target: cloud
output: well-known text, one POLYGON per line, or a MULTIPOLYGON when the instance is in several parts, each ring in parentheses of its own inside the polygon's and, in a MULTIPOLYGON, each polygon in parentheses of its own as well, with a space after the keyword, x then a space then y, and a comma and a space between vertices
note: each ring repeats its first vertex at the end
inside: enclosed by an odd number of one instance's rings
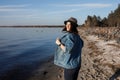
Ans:
POLYGON ((83 4, 52 4, 52 6, 57 7, 62 7, 62 8, 67 10, 61 10, 48 12, 48 14, 61 14, 68 13, 77 12, 84 9, 85 8, 101 8, 110 7, 113 5, 111 4, 97 3, 85 3, 83 4), (67 9, 68 7, 70 9, 67 9), (72 8, 73 8, 73 9, 72 10, 72 8))
POLYGON ((4 5, 0 6, 0 8, 23 8, 29 6, 31 4, 24 4, 22 5, 4 5))
POLYGON ((98 3, 87 3, 83 4, 56 4, 52 6, 65 7, 82 7, 95 8, 103 8, 112 6, 112 4, 108 4, 98 3))
POLYGON ((34 15, 28 15, 30 14, 26 15, 8 15, 0 16, 0 18, 26 18, 24 17, 28 18, 26 17, 30 18, 28 17, 34 17, 34 15))
POLYGON ((0 18, 6 18, 4 19, 11 18, 38 18, 39 17, 36 13, 36 11, 39 11, 35 9, 31 9, 30 6, 32 5, 28 4, 23 4, 21 5, 0 5, 0 12, 4 12, 1 14, 0 13, 0 18), (21 12, 21 13, 20 14, 20 12, 21 12), (4 14, 3 15, 3 13, 4 13, 4 14))
POLYGON ((47 14, 58 14, 61 13, 59 14, 66 13, 67 13, 79 11, 79 9, 71 9, 69 10, 56 11, 50 12, 47 14))
MULTIPOLYGON (((26 18, 26 19, 38 19, 38 18, 45 18, 45 16, 44 15, 37 15, 37 14, 16 14, 16 15, 9 15, 9 14, 8 15, 0 15, 0 18, 2 18, 3 19, 4 18, 4 19, 18 18, 18 19, 21 19, 22 18, 22 19, 25 19, 26 18)), ((1 19, 0 20, 1 20, 1 19)))
POLYGON ((7 11, 5 12, 16 11, 22 11, 27 9, 0 9, 0 12, 4 12, 7 11))
POLYGON ((19 11, 26 10, 26 9, 29 5, 30 4, 26 4, 22 5, 4 5, 0 6, 0 11, 4 11, 2 12, 7 11, 19 11))

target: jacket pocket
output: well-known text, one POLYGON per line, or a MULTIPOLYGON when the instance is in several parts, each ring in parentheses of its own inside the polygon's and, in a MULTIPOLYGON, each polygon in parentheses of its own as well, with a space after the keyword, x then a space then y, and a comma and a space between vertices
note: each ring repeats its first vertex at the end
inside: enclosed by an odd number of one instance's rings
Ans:
POLYGON ((69 62, 70 56, 70 54, 66 53, 64 53, 62 57, 62 61, 63 65, 65 65, 69 62))

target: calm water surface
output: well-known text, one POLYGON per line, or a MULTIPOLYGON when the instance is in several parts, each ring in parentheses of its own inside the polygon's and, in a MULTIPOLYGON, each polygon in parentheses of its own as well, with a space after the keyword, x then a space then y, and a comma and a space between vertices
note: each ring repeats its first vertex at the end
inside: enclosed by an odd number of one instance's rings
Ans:
MULTIPOLYGON (((7 76, 8 77, 7 75, 11 74, 11 71, 13 75, 15 71, 16 71, 18 75, 24 74, 25 71, 28 72, 30 71, 26 69, 28 69, 32 70, 34 66, 35 68, 36 66, 36 65, 40 64, 41 61, 44 60, 48 59, 48 57, 54 54, 55 46, 55 40, 57 36, 60 36, 61 32, 61 28, 0 28, 0 79, 7 76), (22 70, 24 71, 22 72, 18 72, 22 70)), ((13 80, 15 80, 9 76, 10 78, 8 79, 13 80)))

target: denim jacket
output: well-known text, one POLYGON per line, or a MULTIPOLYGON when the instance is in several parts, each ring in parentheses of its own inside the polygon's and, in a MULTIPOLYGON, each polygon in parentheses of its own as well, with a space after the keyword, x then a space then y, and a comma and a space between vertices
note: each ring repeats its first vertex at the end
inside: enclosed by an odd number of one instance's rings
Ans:
POLYGON ((60 38, 61 42, 65 47, 65 51, 64 51, 59 47, 61 46, 57 46, 57 48, 55 52, 54 59, 54 64, 55 64, 62 67, 67 69, 71 69, 81 66, 81 52, 83 45, 83 41, 78 34, 70 33, 68 32, 65 34, 60 38))

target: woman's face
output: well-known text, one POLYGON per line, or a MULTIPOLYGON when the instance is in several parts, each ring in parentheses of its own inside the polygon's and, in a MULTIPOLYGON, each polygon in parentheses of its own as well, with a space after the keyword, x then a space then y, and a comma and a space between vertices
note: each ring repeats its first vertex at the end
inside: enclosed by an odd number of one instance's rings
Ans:
POLYGON ((66 25, 66 30, 69 31, 70 31, 71 27, 71 22, 67 22, 66 25))

